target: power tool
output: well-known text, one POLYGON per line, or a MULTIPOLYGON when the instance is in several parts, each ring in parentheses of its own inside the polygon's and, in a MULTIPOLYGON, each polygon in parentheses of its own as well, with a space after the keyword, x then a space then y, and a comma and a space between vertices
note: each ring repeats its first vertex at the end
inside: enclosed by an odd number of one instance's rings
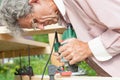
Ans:
MULTIPOLYGON (((81 75, 85 75, 86 74, 85 70, 81 69, 78 65, 79 64, 76 64, 70 65, 68 61, 64 59, 64 57, 60 60, 66 64, 62 67, 64 67, 63 76, 67 74, 70 75, 76 75, 74 76, 81 75), (71 72, 71 74, 68 74, 68 72, 71 72)), ((73 28, 71 23, 68 23, 67 25, 67 29, 63 32, 62 39, 63 40, 69 39, 72 38, 77 38, 76 34, 73 28)), ((57 32, 55 32, 55 41, 54 45, 55 49, 54 47, 56 53, 57 52, 58 52, 60 56, 60 53, 58 51, 59 47, 65 44, 60 44, 60 41, 59 43, 57 32)))

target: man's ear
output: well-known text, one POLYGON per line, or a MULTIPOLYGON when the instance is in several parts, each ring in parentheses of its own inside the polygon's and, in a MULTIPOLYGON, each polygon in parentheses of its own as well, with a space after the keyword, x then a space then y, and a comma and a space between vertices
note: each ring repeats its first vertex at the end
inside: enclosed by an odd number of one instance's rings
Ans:
POLYGON ((29 0, 29 4, 37 3, 39 0, 29 0))

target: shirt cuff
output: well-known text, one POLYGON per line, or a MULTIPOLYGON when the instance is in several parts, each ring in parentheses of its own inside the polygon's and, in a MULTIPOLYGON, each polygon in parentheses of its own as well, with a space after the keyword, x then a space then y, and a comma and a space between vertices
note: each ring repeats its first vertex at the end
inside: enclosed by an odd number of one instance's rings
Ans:
POLYGON ((105 61, 111 59, 112 57, 107 51, 103 45, 100 39, 102 38, 98 37, 88 42, 89 47, 91 50, 96 59, 100 61, 105 61))

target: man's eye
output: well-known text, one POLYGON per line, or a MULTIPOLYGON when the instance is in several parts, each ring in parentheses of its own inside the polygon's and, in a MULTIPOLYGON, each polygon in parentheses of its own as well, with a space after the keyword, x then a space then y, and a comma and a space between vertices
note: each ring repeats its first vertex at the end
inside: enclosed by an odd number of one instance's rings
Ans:
POLYGON ((36 30, 36 29, 38 26, 37 22, 39 22, 35 19, 33 19, 31 23, 32 23, 31 27, 36 30))
POLYGON ((38 22, 37 19, 33 19, 33 22, 36 23, 38 22))

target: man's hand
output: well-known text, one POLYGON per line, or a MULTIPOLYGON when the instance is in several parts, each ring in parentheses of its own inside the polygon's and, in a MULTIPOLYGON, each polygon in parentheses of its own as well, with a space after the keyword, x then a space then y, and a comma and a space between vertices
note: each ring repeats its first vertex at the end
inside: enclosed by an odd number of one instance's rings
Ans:
POLYGON ((88 43, 80 41, 80 40, 74 38, 68 39, 61 43, 65 45, 61 46, 60 47, 58 52, 61 53, 61 54, 58 59, 61 59, 59 58, 63 57, 67 60, 68 60, 70 64, 74 64, 81 61, 86 59, 88 57, 92 56, 91 50, 89 48, 88 43))

